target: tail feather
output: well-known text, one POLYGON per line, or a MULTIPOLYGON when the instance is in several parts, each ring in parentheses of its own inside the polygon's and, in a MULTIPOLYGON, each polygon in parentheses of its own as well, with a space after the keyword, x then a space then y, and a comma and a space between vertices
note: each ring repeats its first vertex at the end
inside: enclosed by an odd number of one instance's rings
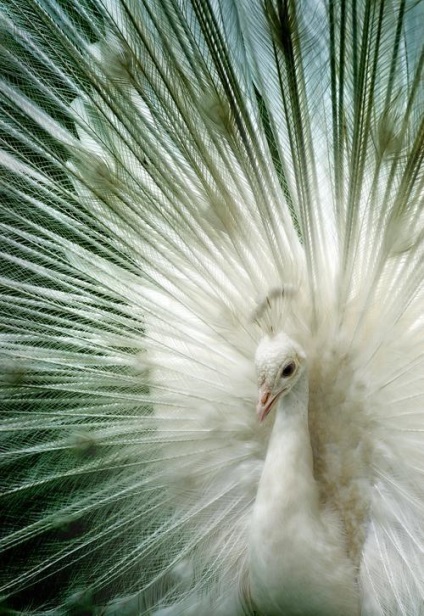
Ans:
POLYGON ((256 388, 253 360, 259 338, 282 327, 307 350, 311 374, 310 420, 317 475, 323 486, 323 497, 334 497, 346 527, 360 523, 364 534, 351 550, 362 553, 363 614, 419 614, 424 591, 422 571, 422 405, 424 393, 420 377, 424 354, 422 339, 424 91, 423 2, 334 2, 175 0, 88 0, 64 3, 53 0, 6 0, 2 9, 1 139, 2 194, 0 247, 2 400, 5 410, 1 436, 5 568, 0 579, 11 609, 47 613, 83 610, 93 603, 100 614, 241 614, 249 610, 248 569, 248 525, 271 428, 257 425, 254 411, 256 388))

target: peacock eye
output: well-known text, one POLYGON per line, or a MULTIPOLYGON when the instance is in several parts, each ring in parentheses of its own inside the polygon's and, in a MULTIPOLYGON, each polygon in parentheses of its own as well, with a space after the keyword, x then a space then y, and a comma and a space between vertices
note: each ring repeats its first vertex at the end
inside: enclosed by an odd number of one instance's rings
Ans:
POLYGON ((287 378, 291 376, 292 376, 295 371, 296 367, 296 365, 294 361, 292 361, 287 364, 283 368, 281 373, 281 377, 287 378))

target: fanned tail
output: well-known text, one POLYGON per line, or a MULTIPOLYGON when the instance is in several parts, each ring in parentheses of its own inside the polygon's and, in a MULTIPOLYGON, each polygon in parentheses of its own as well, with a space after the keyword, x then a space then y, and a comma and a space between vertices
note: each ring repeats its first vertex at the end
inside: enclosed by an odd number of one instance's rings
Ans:
POLYGON ((254 411, 256 391, 253 356, 261 335, 283 328, 306 349, 311 367, 311 436, 324 498, 335 498, 349 537, 352 558, 362 558, 363 614, 419 614, 424 596, 423 563, 423 400, 422 369, 424 361, 422 305, 423 256, 424 52, 420 24, 424 22, 424 2, 359 2, 172 0, 88 0, 63 3, 52 0, 7 0, 1 10, 1 158, 0 279, 2 379, 1 495, 5 531, 0 546, 6 565, 0 575, 6 609, 37 614, 92 609, 94 614, 235 615, 250 611, 248 581, 248 537, 250 517, 271 428, 257 425, 254 411), (340 467, 332 465, 335 449, 348 445, 340 467), (344 490, 346 477, 354 488, 344 490))

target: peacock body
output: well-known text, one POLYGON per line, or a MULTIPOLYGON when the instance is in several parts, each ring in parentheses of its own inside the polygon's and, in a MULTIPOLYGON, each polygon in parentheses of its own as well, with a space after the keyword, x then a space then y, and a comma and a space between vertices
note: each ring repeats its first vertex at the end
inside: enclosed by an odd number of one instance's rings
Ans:
POLYGON ((2 607, 7 614, 126 616, 419 616, 424 614, 424 336, 423 307, 424 223, 424 3, 420 0, 363 0, 356 2, 317 0, 4 0, 1 9, 1 268, 1 431, 2 607))

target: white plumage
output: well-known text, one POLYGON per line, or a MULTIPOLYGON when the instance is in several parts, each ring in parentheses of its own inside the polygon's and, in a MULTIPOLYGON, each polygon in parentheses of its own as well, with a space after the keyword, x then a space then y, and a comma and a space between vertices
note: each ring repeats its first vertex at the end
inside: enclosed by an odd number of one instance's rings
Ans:
POLYGON ((313 458, 308 428, 308 407, 309 389, 305 354, 285 334, 280 333, 271 339, 266 338, 260 343, 256 356, 260 390, 257 412, 262 421, 277 405, 276 415, 253 508, 249 541, 249 573, 252 599, 261 613, 277 615, 288 613, 329 616, 333 614, 356 615, 360 613, 356 580, 358 573, 348 555, 347 542, 331 503, 321 503, 318 485, 313 476, 313 458))
POLYGON ((283 0, 4 0, 1 9, 1 246, 1 516, 2 524, 0 585, 5 613, 34 615, 199 616, 423 616, 424 610, 424 341, 423 307, 424 3, 420 0, 301 1, 283 0))

